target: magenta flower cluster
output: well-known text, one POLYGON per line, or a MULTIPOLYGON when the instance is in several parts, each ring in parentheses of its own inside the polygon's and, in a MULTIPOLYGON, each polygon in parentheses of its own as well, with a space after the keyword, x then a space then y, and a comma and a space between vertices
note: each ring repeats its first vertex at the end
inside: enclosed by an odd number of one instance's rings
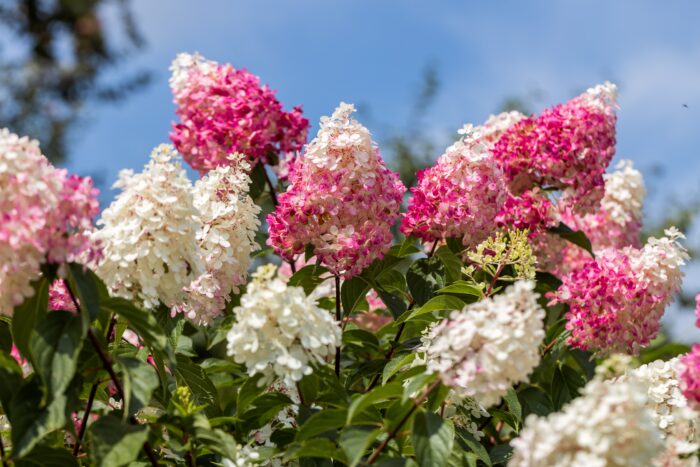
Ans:
POLYGON ((666 238, 652 239, 641 249, 629 247, 621 249, 603 249, 595 259, 591 259, 562 278, 562 284, 555 292, 547 294, 551 305, 560 303, 568 305, 566 329, 572 332, 568 342, 573 347, 602 354, 617 352, 636 354, 658 334, 661 318, 673 296, 680 288, 682 277, 681 267, 685 264, 687 253, 676 241, 682 236, 676 231, 669 228, 666 238))
POLYGON ((615 86, 607 83, 589 90, 573 100, 546 110, 540 116, 524 118, 506 130, 500 139, 494 144, 493 156, 502 168, 508 181, 511 192, 516 196, 533 187, 556 189, 562 192, 562 202, 580 212, 591 212, 598 207, 604 193, 604 182, 603 175, 615 152, 615 130, 616 116, 614 110, 615 86))
POLYGON ((679 359, 678 368, 680 388, 683 394, 687 400, 690 407, 697 411, 700 411, 700 344, 694 344, 690 352, 679 359))
POLYGON ((507 197, 507 188, 501 171, 490 156, 487 146, 481 142, 481 131, 478 131, 448 148, 447 152, 439 158, 435 166, 418 172, 418 185, 410 189, 413 195, 405 215, 402 220, 401 231, 407 236, 414 236, 428 242, 443 240, 448 237, 460 238, 465 246, 473 247, 490 236, 497 226, 496 219, 507 197))
POLYGON ((291 261, 304 252, 307 245, 312 246, 316 257, 331 273, 349 278, 358 274, 376 259, 381 258, 389 248, 392 240, 391 228, 398 218, 400 206, 405 189, 397 174, 387 169, 367 129, 350 117, 355 107, 342 102, 332 116, 322 118, 318 135, 308 146, 302 158, 297 161, 289 176, 290 184, 286 192, 281 194, 276 211, 268 216, 269 234, 268 244, 285 260, 291 261))
POLYGON ((306 141, 309 120, 305 119, 299 106, 288 112, 284 111, 274 92, 267 85, 261 86, 259 78, 243 69, 235 69, 229 64, 220 64, 205 59, 199 55, 179 54, 170 69, 174 72, 170 82, 180 122, 173 124, 171 139, 177 149, 191 166, 203 174, 218 166, 227 164, 231 153, 241 153, 249 157, 252 165, 260 161, 264 163, 273 162, 270 155, 281 156, 286 153, 300 150, 306 141))
POLYGON ((0 132, 0 314, 10 314, 13 308, 32 294, 31 281, 39 277, 41 264, 48 263, 60 264, 79 260, 85 262, 96 259, 99 255, 99 249, 91 240, 93 225, 92 220, 98 211, 97 192, 90 179, 67 174, 66 170, 54 168, 42 154, 37 141, 20 137, 3 128, 0 132))

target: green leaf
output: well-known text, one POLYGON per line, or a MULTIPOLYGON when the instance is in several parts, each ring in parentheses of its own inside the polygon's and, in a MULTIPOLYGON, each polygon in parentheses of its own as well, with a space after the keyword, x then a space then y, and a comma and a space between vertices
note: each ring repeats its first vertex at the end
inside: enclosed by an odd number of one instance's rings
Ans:
POLYGON ((155 369, 150 365, 134 358, 124 357, 117 358, 117 360, 122 370, 122 383, 125 396, 124 405, 124 414, 133 415, 139 410, 149 405, 154 391, 159 385, 159 379, 155 369))
POLYGON ((491 460, 494 464, 505 464, 512 456, 513 452, 513 448, 508 444, 503 444, 495 446, 489 453, 491 460))
POLYGON ((483 291, 478 287, 473 284, 466 281, 459 280, 443 288, 438 290, 437 293, 446 294, 444 293, 458 294, 469 295, 481 298, 483 295, 483 291))
POLYGON ((116 467, 127 465, 136 460, 148 437, 148 428, 143 425, 133 425, 122 423, 118 417, 109 414, 103 416, 91 425, 88 432, 90 455, 98 467, 116 467))
POLYGON ((406 279, 410 293, 417 304, 422 305, 426 303, 437 291, 445 286, 445 266, 439 258, 435 257, 429 258, 421 258, 414 262, 409 268, 406 274, 406 279))
POLYGON ((382 378, 382 383, 383 385, 397 372, 403 367, 411 363, 416 357, 416 353, 411 353, 399 356, 389 361, 384 368, 382 378))
POLYGON ((315 413, 306 420, 297 433, 295 439, 298 441, 302 441, 320 434, 343 427, 346 423, 347 415, 347 409, 328 409, 315 413))
POLYGON ((0 351, 0 403, 6 414, 10 416, 10 404, 13 397, 21 386, 22 384, 22 370, 19 365, 12 356, 5 352, 0 351))
POLYGON ((9 411, 12 415, 11 422, 13 450, 13 457, 20 458, 29 453, 48 433, 64 427, 68 421, 68 397, 64 394, 51 394, 48 402, 44 402, 44 393, 39 383, 39 378, 32 378, 24 383, 18 390, 10 404, 9 411))
POLYGON ((250 196, 253 200, 257 201, 258 199, 266 189, 266 182, 265 169, 264 164, 261 162, 256 164, 251 171, 250 174, 251 181, 249 191, 250 196))
POLYGON ((511 386, 508 390, 504 398, 508 406, 509 412, 514 416, 518 423, 522 423, 522 408, 516 392, 511 386))
POLYGON ((596 257, 593 252, 591 243, 583 231, 574 231, 568 226, 562 222, 558 226, 548 229, 549 232, 555 234, 568 241, 580 247, 589 252, 592 257, 596 257))
POLYGON ((363 347, 375 348, 375 349, 379 346, 379 342, 376 336, 370 332, 360 329, 351 329, 345 331, 342 336, 342 340, 343 344, 347 344, 354 343, 359 345, 363 347))
POLYGON ((144 310, 139 308, 130 301, 119 297, 105 299, 101 304, 102 308, 109 313, 122 317, 134 331, 142 338, 146 345, 154 349, 164 352, 173 360, 172 350, 168 345, 168 339, 164 331, 153 314, 144 310))
POLYGON ((341 300, 343 312, 343 316, 347 317, 352 313, 365 297, 370 288, 369 284, 366 280, 359 276, 356 276, 343 282, 341 288, 341 300))
POLYGON ((78 461, 71 455, 70 451, 65 449, 49 447, 49 446, 40 445, 35 448, 23 458, 15 461, 15 467, 66 467, 79 466, 78 461))
POLYGON ((448 420, 444 420, 439 416, 431 412, 421 411, 415 414, 413 422, 412 440, 417 462, 422 466, 446 466, 453 445, 455 432, 452 422, 448 420))
POLYGON ((286 463, 293 459, 302 458, 312 458, 335 459, 340 460, 341 462, 345 460, 345 455, 343 451, 336 448, 335 443, 330 440, 323 438, 314 438, 300 443, 296 443, 288 447, 283 460, 286 463))
POLYGON ((548 395, 541 389, 535 386, 530 386, 518 392, 518 398, 521 404, 523 412, 523 418, 532 413, 542 416, 546 416, 554 410, 552 403, 548 395))
POLYGON ((416 246, 417 239, 413 237, 407 237, 401 244, 392 246, 389 251, 389 255, 399 258, 403 258, 421 252, 421 249, 416 246))
POLYGON ((196 404, 207 406, 205 410, 208 416, 214 416, 219 414, 220 410, 216 388, 210 379, 199 365, 194 364, 189 358, 177 354, 177 361, 176 374, 179 385, 186 385, 190 390, 196 404))
POLYGON ((13 314, 12 329, 13 342, 23 356, 31 360, 30 341, 31 335, 38 322, 42 321, 48 310, 48 298, 49 282, 45 276, 33 282, 32 285, 34 292, 33 296, 25 300, 20 306, 16 307, 13 314))
POLYGON ((262 375, 258 375, 246 379, 239 389, 236 403, 237 409, 237 413, 241 414, 248 409, 250 404, 266 389, 265 385, 258 384, 262 375))
POLYGON ((462 276, 461 272, 462 262, 458 256, 447 246, 442 246, 435 251, 435 256, 441 260, 445 267, 445 274, 448 283, 454 282, 460 280, 462 276))
POLYGON ((327 269, 321 266, 313 264, 304 267, 300 269, 289 278, 288 285, 302 287, 307 295, 311 293, 317 286, 326 280, 326 278, 321 278, 322 275, 328 273, 327 269))
POLYGON ((91 322, 98 317, 100 309, 100 300, 98 284, 100 280, 92 271, 79 264, 71 263, 68 268, 67 283, 70 288, 75 295, 79 303, 82 319, 84 332, 87 332, 91 322))
POLYGON ((580 388, 584 386, 587 381, 583 377, 568 365, 563 365, 555 369, 552 382, 552 396, 555 410, 560 410, 567 403, 579 395, 580 388))
POLYGON ((438 295, 430 300, 421 307, 415 310, 410 313, 406 313, 400 316, 396 321, 397 324, 412 320, 419 316, 437 311, 456 310, 461 310, 466 305, 463 301, 457 297, 449 295, 438 295))
POLYGON ((69 385, 77 369, 78 356, 82 347, 83 339, 83 332, 81 318, 77 315, 67 311, 60 310, 50 312, 37 326, 36 331, 31 338, 30 344, 31 352, 34 357, 34 368, 43 380, 48 394, 62 394, 69 385))
POLYGON ((345 428, 341 433, 338 441, 348 459, 347 466, 354 467, 360 463, 367 449, 377 437, 381 430, 373 427, 359 426, 345 428))
POLYGON ((0 317, 0 351, 3 351, 9 353, 11 352, 13 342, 12 341, 12 336, 10 327, 11 325, 11 321, 6 321, 0 317))
POLYGON ((473 435, 463 428, 457 428, 457 432, 459 436, 458 440, 465 450, 472 451, 478 458, 480 460, 489 467, 491 467, 492 463, 489 455, 484 446, 473 437, 473 435))
POLYGON ((347 412, 347 425, 351 424, 356 416, 360 414, 364 410, 370 406, 379 402, 394 399, 400 398, 403 392, 403 386, 397 382, 392 382, 392 383, 374 388, 373 390, 354 399, 350 405, 347 412))

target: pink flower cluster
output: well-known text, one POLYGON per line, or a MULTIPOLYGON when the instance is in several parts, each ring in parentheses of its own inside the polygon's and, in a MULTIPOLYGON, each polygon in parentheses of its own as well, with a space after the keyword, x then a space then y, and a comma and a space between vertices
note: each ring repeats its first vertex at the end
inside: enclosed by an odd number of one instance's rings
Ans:
POLYGON ((539 116, 525 118, 506 130, 501 138, 494 145, 493 154, 508 179, 511 192, 516 196, 536 186, 558 189, 563 192, 561 202, 579 212, 589 212, 598 206, 604 194, 604 173, 615 152, 615 129, 616 117, 614 110, 616 89, 614 85, 607 83, 589 90, 573 100, 546 110, 539 116))
POLYGON ((350 117, 355 108, 342 102, 331 117, 323 117, 317 137, 309 144, 302 158, 296 162, 290 176, 290 185, 285 193, 281 193, 276 211, 268 216, 269 234, 268 244, 285 260, 291 261, 305 250, 306 245, 313 246, 316 257, 334 274, 349 278, 358 274, 376 259, 381 258, 388 249, 392 240, 391 228, 399 216, 399 210, 405 188, 396 174, 387 169, 367 129, 350 117))
POLYGON ((533 237, 537 237, 544 229, 558 225, 558 217, 554 206, 547 196, 538 188, 536 187, 519 195, 509 194, 503 206, 502 211, 498 214, 497 221, 499 225, 519 229, 528 229, 533 237))
POLYGON ((77 310, 73 301, 69 293, 64 280, 60 279, 54 281, 49 288, 49 310, 63 310, 76 312, 77 310))
POLYGON ((290 112, 283 111, 281 103, 276 99, 274 91, 260 84, 259 78, 245 70, 234 69, 230 64, 220 64, 205 59, 198 54, 178 54, 171 67, 172 75, 170 82, 180 122, 173 125, 171 140, 187 162, 202 174, 218 166, 227 164, 229 155, 236 152, 244 154, 250 158, 252 165, 260 161, 268 164, 270 154, 281 155, 285 153, 300 150, 306 140, 308 128, 308 120, 302 116, 301 107, 296 107, 290 112))
POLYGON ((487 131, 479 127, 452 146, 441 156, 433 167, 418 172, 418 185, 411 189, 413 196, 409 203, 408 210, 402 220, 401 231, 407 236, 414 236, 428 242, 443 240, 448 237, 461 238, 463 244, 469 247, 474 246, 487 238, 497 228, 496 219, 507 197, 507 189, 503 175, 489 154, 489 146, 480 140, 486 138, 487 131))
POLYGON ((46 262, 58 264, 79 260, 90 261, 99 257, 99 250, 89 238, 93 228, 92 220, 98 211, 97 192, 90 179, 67 174, 66 170, 54 168, 42 154, 37 141, 16 135, 3 128, 0 132, 0 314, 11 314, 12 310, 32 294, 31 281, 39 277, 41 264, 46 262))
POLYGON ((659 322, 666 308, 681 285, 682 273, 680 269, 688 257, 684 248, 677 242, 681 235, 674 229, 668 229, 664 238, 651 240, 641 249, 629 247, 621 249, 606 249, 600 252, 596 259, 592 259, 565 276, 562 284, 556 292, 548 294, 551 305, 562 303, 569 306, 566 328, 571 331, 570 346, 603 354, 615 352, 637 353, 657 335, 660 326, 659 322))
POLYGON ((687 400, 690 407, 697 411, 700 411, 700 344, 695 344, 689 353, 679 358, 678 366, 678 372, 680 387, 681 391, 687 400))
POLYGON ((700 327, 700 293, 697 293, 695 297, 696 306, 695 310, 696 322, 696 327, 700 327))

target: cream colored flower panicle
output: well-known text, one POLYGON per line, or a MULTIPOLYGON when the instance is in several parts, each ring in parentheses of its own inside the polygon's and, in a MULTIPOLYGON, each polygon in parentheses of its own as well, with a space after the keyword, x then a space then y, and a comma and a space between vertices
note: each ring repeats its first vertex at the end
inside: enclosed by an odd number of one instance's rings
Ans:
POLYGON ((545 417, 533 415, 528 416, 519 437, 510 442, 515 451, 507 466, 512 467, 641 467, 654 465, 654 460, 663 450, 661 434, 646 406, 647 399, 643 386, 633 379, 614 382, 594 379, 582 390, 582 395, 571 402, 561 411, 545 417))
POLYGON ((204 271, 200 257, 196 237, 199 228, 198 213, 194 206, 191 191, 192 185, 178 160, 178 155, 170 145, 160 145, 151 153, 151 159, 141 173, 135 174, 129 170, 121 171, 119 181, 113 186, 122 190, 115 200, 103 213, 97 224, 103 227, 94 234, 104 247, 104 259, 97 265, 96 272, 105 282, 113 294, 130 299, 137 299, 145 308, 156 308, 160 302, 169 307, 182 303, 187 296, 183 289, 204 271))
POLYGON ((453 311, 449 318, 431 328, 423 338, 423 347, 428 372, 437 373, 445 385, 450 386, 460 397, 471 397, 486 408, 496 404, 512 385, 525 380, 540 361, 539 345, 544 337, 543 321, 546 313, 538 304, 533 281, 518 281, 499 295, 466 306, 462 311, 453 311))
POLYGON ((255 234, 260 224, 258 218, 260 210, 248 194, 248 188, 251 181, 248 175, 249 166, 243 155, 234 155, 230 157, 231 164, 217 167, 196 182, 193 189, 194 205, 198 213, 200 225, 196 236, 205 270, 204 274, 196 279, 187 289, 188 296, 185 304, 180 307, 176 307, 175 311, 185 313, 188 319, 206 324, 221 313, 232 291, 238 292, 238 286, 245 283, 251 262, 251 253, 260 247, 255 241, 255 234))
POLYGON ((620 225, 624 225, 632 221, 641 222, 644 197, 646 196, 646 191, 642 174, 634 168, 633 163, 628 160, 623 160, 618 163, 614 172, 603 175, 605 182, 605 194, 601 202, 602 207, 609 217, 615 222, 620 225))
POLYGON ((228 353, 235 361, 246 365, 249 375, 262 374, 264 378, 262 382, 268 384, 277 379, 282 380, 285 384, 292 385, 313 371, 311 364, 324 362, 326 358, 334 353, 335 349, 341 343, 341 332, 338 324, 332 317, 330 312, 319 307, 315 299, 308 297, 300 287, 288 287, 280 278, 268 278, 270 274, 258 274, 248 286, 247 291, 241 298, 241 304, 233 310, 237 320, 228 334, 228 353))
POLYGON ((700 449, 700 414, 691 409, 681 391, 676 368, 678 357, 667 361, 658 360, 629 371, 618 380, 624 381, 632 378, 639 381, 646 391, 647 397, 646 405, 650 412, 652 419, 661 431, 662 436, 665 440, 665 448, 663 454, 656 461, 656 465, 665 467, 676 466, 692 467, 700 464, 697 455, 693 455, 700 449))

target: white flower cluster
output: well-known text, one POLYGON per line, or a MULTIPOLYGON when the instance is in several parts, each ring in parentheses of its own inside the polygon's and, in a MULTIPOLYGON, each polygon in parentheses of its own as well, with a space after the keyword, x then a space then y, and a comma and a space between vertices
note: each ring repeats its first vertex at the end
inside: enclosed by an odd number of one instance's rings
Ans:
POLYGON ((260 247, 255 241, 255 234, 260 224, 258 217, 260 209, 248 195, 248 188, 251 181, 248 175, 249 166, 242 155, 231 155, 232 164, 215 168, 195 183, 193 190, 194 206, 199 215, 200 227, 196 237, 205 266, 205 272, 186 289, 188 296, 187 302, 177 310, 185 313, 189 319, 207 323, 219 315, 232 291, 238 292, 238 286, 245 283, 251 260, 251 253, 260 247))
POLYGON ((588 106, 602 110, 606 110, 611 109, 617 106, 618 89, 616 85, 608 81, 605 82, 594 87, 590 88, 583 94, 579 98, 588 106))
POLYGON ((655 458, 662 452, 663 444, 658 428, 652 419, 646 407, 646 394, 639 382, 632 379, 614 382, 594 379, 582 390, 582 395, 571 402, 560 412, 554 413, 546 417, 528 416, 519 437, 510 442, 515 451, 507 466, 512 467, 604 467, 651 466, 655 458))
POLYGON ((190 73, 195 70, 205 76, 210 74, 217 69, 217 62, 206 59, 198 53, 191 54, 187 53, 179 53, 173 61, 170 67, 171 75, 169 82, 171 89, 177 94, 186 87, 191 83, 190 73))
POLYGON ((180 163, 176 161, 178 157, 171 145, 159 145, 153 152, 142 173, 135 174, 130 170, 122 170, 114 187, 123 189, 111 205, 103 211, 101 219, 96 224, 103 227, 95 233, 96 239, 102 242, 104 249, 104 260, 97 265, 96 271, 114 294, 129 299, 137 299, 147 308, 156 308, 161 302, 168 307, 173 307, 185 299, 184 289, 204 270, 198 252, 196 237, 199 226, 191 192, 191 183, 180 163))
POLYGON ((240 156, 232 156, 238 163, 213 170, 193 186, 178 160, 179 156, 170 145, 161 145, 154 150, 142 173, 123 171, 114 186, 123 190, 103 213, 97 224, 103 227, 94 234, 104 248, 104 257, 95 270, 115 295, 138 300, 147 309, 157 308, 161 303, 171 309, 173 313, 182 312, 191 320, 205 325, 222 312, 230 293, 245 281, 252 251, 258 248, 253 236, 259 225, 257 217, 259 210, 247 193, 250 179, 246 173, 247 165, 240 156))
POLYGON ((648 285, 650 293, 666 294, 670 303, 672 295, 680 289, 683 277, 682 267, 689 258, 687 251, 678 241, 686 237, 674 227, 664 230, 665 237, 657 238, 651 237, 641 250, 627 249, 632 269, 640 280, 648 285))
POLYGON ((543 327, 545 312, 537 302, 538 294, 534 293, 534 283, 527 281, 518 281, 501 294, 467 306, 461 311, 453 311, 449 318, 430 329, 423 339, 423 347, 428 372, 438 373, 444 384, 450 387, 461 397, 471 397, 486 408, 496 404, 512 385, 525 380, 540 361, 539 346, 545 334, 543 327))
POLYGON ((646 191, 642 174, 634 168, 632 162, 628 160, 622 160, 617 164, 615 172, 609 173, 604 175, 605 183, 605 194, 601 202, 603 208, 611 220, 622 226, 632 221, 640 222, 642 217, 643 200, 646 194, 646 191))
POLYGON ((291 386, 313 371, 311 364, 315 362, 322 363, 328 356, 333 354, 336 346, 340 345, 341 335, 339 324, 332 317, 329 311, 319 307, 315 299, 307 296, 301 287, 288 287, 280 278, 253 280, 249 285, 247 291, 241 298, 241 305, 235 308, 236 322, 228 334, 228 353, 236 362, 245 364, 250 375, 260 374, 264 376, 263 382, 268 384, 278 379, 291 386))
POLYGON ((662 438, 665 438, 666 448, 658 464, 665 466, 675 465, 688 467, 698 465, 698 456, 687 456, 700 450, 700 415, 690 408, 680 389, 676 365, 679 358, 674 358, 668 361, 658 360, 629 371, 627 375, 621 376, 620 381, 632 378, 640 382, 646 390, 647 398, 647 406, 653 420, 661 431, 662 438))

